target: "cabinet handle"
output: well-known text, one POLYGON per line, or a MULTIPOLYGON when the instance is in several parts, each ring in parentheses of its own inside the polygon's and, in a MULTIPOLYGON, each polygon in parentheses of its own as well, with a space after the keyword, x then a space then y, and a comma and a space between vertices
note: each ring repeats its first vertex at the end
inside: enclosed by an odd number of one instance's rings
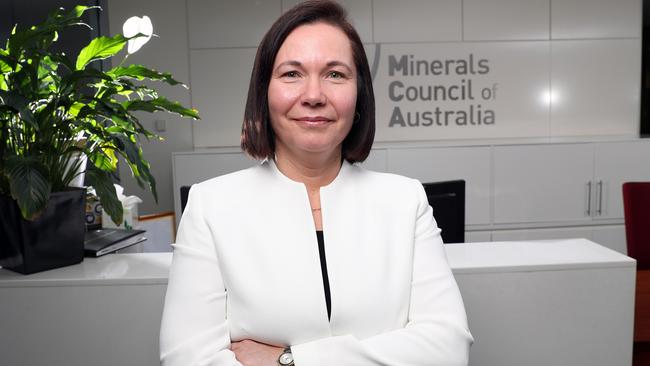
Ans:
POLYGON ((586 214, 587 216, 591 216, 591 204, 592 186, 592 182, 590 181, 586 184, 588 189, 587 200, 587 207, 586 214))
POLYGON ((600 180, 598 182, 598 204, 596 214, 597 212, 597 216, 601 216, 602 214, 602 206, 603 186, 603 182, 604 181, 600 180))

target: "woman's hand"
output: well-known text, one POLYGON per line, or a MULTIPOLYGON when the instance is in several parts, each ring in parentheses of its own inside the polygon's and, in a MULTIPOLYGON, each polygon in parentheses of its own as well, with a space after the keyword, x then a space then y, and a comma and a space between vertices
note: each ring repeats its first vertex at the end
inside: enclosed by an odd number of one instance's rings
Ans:
POLYGON ((259 343, 251 340, 244 340, 237 342, 232 342, 231 349, 235 354, 237 360, 245 366, 277 366, 278 364, 277 360, 283 351, 283 348, 271 346, 263 343, 259 343))

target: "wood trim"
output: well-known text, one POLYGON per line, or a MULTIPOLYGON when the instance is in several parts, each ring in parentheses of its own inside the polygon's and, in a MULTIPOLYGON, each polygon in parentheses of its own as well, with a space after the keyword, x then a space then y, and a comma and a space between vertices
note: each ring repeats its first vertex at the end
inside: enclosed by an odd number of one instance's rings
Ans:
POLYGON ((166 218, 171 217, 172 221, 171 223, 172 225, 172 231, 174 238, 176 235, 176 223, 175 212, 173 211, 167 211, 163 212, 151 214, 138 216, 138 221, 143 221, 158 220, 166 218))
POLYGON ((634 342, 646 342, 650 341, 650 270, 638 270, 636 280, 635 308, 634 335, 634 342))
POLYGON ((169 216, 175 216, 175 213, 172 211, 166 211, 164 212, 139 216, 138 219, 140 221, 144 221, 149 220, 156 219, 169 216))

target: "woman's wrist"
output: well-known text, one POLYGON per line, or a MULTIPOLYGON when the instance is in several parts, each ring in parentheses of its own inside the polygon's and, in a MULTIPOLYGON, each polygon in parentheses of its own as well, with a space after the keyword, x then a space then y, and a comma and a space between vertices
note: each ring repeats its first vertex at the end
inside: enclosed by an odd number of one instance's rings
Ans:
POLYGON ((293 355, 290 347, 286 347, 283 351, 278 358, 278 365, 283 366, 295 366, 294 364, 293 355))

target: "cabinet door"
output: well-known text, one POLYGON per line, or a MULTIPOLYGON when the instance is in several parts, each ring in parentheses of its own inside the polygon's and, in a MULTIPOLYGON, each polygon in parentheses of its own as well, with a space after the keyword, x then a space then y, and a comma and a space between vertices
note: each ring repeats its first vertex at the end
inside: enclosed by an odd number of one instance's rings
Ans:
POLYGON ((462 179, 466 180, 466 206, 465 211, 466 225, 481 224, 488 224, 490 220, 489 212, 490 190, 490 147, 482 147, 419 148, 390 149, 388 153, 388 171, 418 179, 423 183, 449 180, 462 179))
POLYGON ((601 143, 595 145, 595 183, 598 190, 595 200, 596 210, 595 218, 610 219, 623 219, 622 184, 629 181, 650 181, 650 141, 642 141, 601 143))
POLYGON ((593 148, 591 144, 547 144, 543 145, 501 146, 494 147, 494 224, 523 223, 574 222, 578 224, 587 222, 591 220, 588 210, 590 206, 590 190, 588 185, 593 179, 593 148))
POLYGON ((487 242, 491 242, 491 231, 466 231, 465 234, 465 243, 487 242))
POLYGON ((593 227, 593 233, 592 240, 597 243, 623 254, 627 255, 627 250, 625 233, 625 229, 624 225, 605 225, 601 226, 593 227))

